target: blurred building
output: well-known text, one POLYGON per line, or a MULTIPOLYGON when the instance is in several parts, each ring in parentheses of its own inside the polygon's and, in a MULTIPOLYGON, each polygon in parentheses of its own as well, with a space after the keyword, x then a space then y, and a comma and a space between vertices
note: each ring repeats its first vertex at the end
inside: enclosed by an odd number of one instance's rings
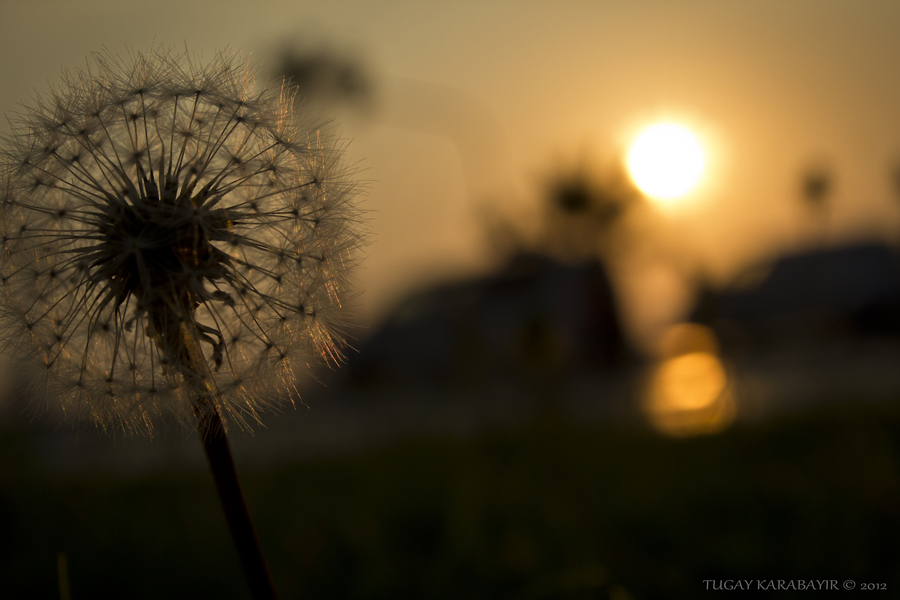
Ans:
POLYGON ((890 399, 900 391, 900 376, 896 367, 900 358, 900 258, 894 248, 875 242, 828 248, 819 248, 781 256, 752 283, 718 290, 703 289, 689 320, 712 329, 722 356, 728 364, 739 408, 745 415, 763 414, 789 407, 827 401, 855 402, 890 399))
POLYGON ((540 254, 519 253, 497 272, 481 277, 438 286, 415 294, 407 299, 361 349, 348 366, 352 382, 365 386, 405 386, 469 387, 489 381, 512 380, 552 384, 579 372, 610 372, 631 358, 631 351, 623 337, 615 301, 606 272, 601 262, 595 259, 575 264, 567 264, 540 254))
POLYGON ((856 245, 818 249, 784 256, 775 261, 770 270, 756 285, 745 289, 704 290, 690 319, 714 328, 725 353, 736 353, 770 347, 839 340, 868 336, 894 336, 900 333, 900 260, 894 250, 886 245, 868 243, 856 245))

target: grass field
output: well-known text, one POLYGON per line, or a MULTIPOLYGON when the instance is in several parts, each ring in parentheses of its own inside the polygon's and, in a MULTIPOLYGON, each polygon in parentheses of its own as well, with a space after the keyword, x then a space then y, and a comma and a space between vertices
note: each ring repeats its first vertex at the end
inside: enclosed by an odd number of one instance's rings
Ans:
MULTIPOLYGON (((247 497, 281 597, 330 598, 693 598, 718 594, 704 589, 703 579, 830 579, 885 583, 888 591, 871 594, 892 597, 900 586, 900 411, 890 408, 849 409, 845 406, 733 429, 719 435, 675 440, 633 427, 547 423, 467 437, 411 437, 351 454, 288 462, 276 467, 240 467, 247 497)), ((246 591, 208 473, 196 467, 153 470, 132 477, 85 469, 69 472, 47 466, 28 434, 9 430, 0 439, 0 598, 59 598, 57 557, 66 553, 72 598, 246 598, 246 591)), ((777 598, 811 596, 782 591, 777 598)))

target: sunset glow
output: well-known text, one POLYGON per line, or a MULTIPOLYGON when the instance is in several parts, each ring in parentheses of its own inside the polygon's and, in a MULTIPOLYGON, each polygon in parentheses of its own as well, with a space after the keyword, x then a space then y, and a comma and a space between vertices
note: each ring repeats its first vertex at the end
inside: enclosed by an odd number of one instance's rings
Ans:
POLYGON ((668 201, 682 197, 694 187, 703 173, 705 162, 702 149, 695 135, 688 129, 680 125, 669 123, 659 123, 646 128, 632 144, 627 157, 627 168, 635 183, 646 195, 655 200, 668 201))

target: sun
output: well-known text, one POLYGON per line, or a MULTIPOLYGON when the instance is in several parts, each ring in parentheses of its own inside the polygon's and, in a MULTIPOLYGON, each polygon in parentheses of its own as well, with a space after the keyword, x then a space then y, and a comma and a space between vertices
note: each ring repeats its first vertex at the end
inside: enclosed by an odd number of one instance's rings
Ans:
POLYGON ((640 190, 653 199, 665 201, 674 200, 685 195, 697 184, 704 170, 705 161, 702 148, 696 136, 686 127, 673 123, 658 123, 645 128, 632 144, 627 156, 627 168, 633 180, 640 190))

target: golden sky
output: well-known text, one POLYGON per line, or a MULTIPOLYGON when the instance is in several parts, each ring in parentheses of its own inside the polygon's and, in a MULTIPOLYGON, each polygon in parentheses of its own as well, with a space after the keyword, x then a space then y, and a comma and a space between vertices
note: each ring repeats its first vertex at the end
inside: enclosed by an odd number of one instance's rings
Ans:
POLYGON ((375 101, 369 114, 338 112, 352 161, 364 168, 373 239, 358 278, 363 292, 359 310, 366 319, 383 314, 400 293, 446 275, 478 271, 497 260, 483 226, 486 215, 533 227, 542 179, 554 167, 578 162, 600 166, 624 150, 641 127, 657 119, 676 119, 695 130, 708 150, 707 178, 681 210, 661 211, 646 205, 632 216, 636 229, 655 242, 618 269, 619 289, 630 325, 643 332, 683 311, 690 296, 689 280, 699 273, 724 281, 741 264, 819 240, 838 241, 866 235, 895 240, 900 229, 900 199, 891 188, 888 169, 900 155, 900 40, 900 3, 888 1, 782 0, 692 0, 448 2, 175 2, 47 1, 0 3, 0 107, 6 114, 57 79, 62 66, 79 66, 91 51, 187 44, 192 53, 208 56, 225 47, 269 65, 286 43, 301 51, 325 47, 361 63, 373 77, 375 101), (801 172, 815 160, 832 165, 836 179, 828 223, 811 224, 799 198, 801 172))

